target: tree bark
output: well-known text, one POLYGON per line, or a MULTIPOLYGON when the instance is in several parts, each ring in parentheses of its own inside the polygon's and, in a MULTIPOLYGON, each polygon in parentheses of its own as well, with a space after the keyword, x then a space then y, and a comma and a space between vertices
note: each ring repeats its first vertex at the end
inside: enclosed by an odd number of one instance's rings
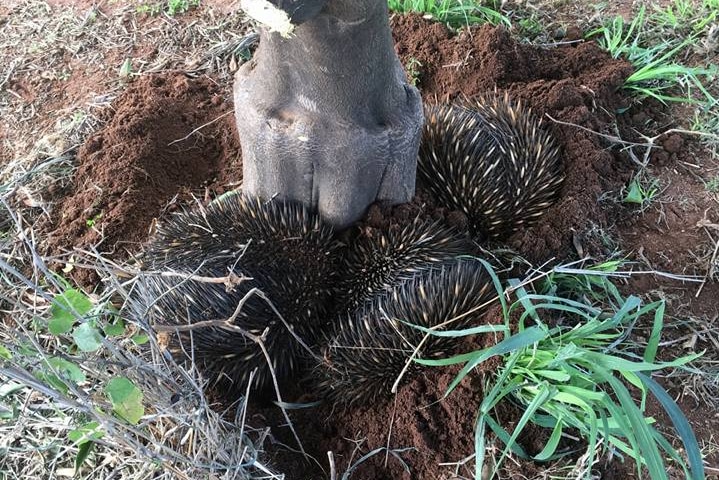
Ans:
MULTIPOLYGON (((243 166, 243 191, 266 199, 275 198, 295 200, 315 208, 327 220, 341 229, 360 218, 371 203, 378 201, 401 203, 411 200, 415 187, 416 159, 423 121, 421 102, 418 91, 407 83, 402 67, 393 49, 386 0, 329 0, 319 12, 298 16, 303 21, 289 38, 263 30, 259 47, 253 59, 241 67, 235 76, 234 93, 236 122, 242 144, 243 166)), ((304 0, 277 2, 271 3, 290 3, 296 8, 304 0)))

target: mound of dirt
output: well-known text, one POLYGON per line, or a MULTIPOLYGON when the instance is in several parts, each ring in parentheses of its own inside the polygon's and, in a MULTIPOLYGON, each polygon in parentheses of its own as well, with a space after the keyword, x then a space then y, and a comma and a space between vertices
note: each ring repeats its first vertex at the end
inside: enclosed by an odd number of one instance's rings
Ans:
MULTIPOLYGON (((515 235, 507 243, 533 261, 542 261, 551 256, 566 257, 572 250, 573 236, 580 235, 593 223, 604 225, 607 219, 598 202, 601 195, 625 183, 630 173, 627 163, 615 159, 602 145, 599 137, 579 127, 603 133, 615 120, 614 112, 628 103, 618 90, 633 69, 627 62, 613 59, 592 42, 546 48, 517 43, 505 29, 486 26, 462 31, 456 36, 442 25, 430 22, 416 15, 394 17, 392 23, 397 52, 405 66, 413 61, 421 64, 418 85, 426 102, 470 101, 480 95, 508 92, 510 98, 524 102, 542 117, 562 148, 566 176, 560 200, 550 208, 540 224, 515 235), (550 118, 577 126, 554 123, 550 118)), ((603 247, 581 238, 585 254, 603 247)))
POLYGON ((136 251, 149 234, 152 223, 174 197, 184 197, 204 186, 222 194, 224 183, 241 183, 241 156, 239 143, 234 125, 232 104, 224 99, 218 86, 208 78, 192 79, 180 73, 164 73, 139 78, 113 103, 114 114, 105 127, 90 137, 77 153, 78 169, 74 177, 73 190, 56 209, 58 215, 48 239, 52 251, 96 245, 100 251, 114 253, 123 250, 136 251))
MULTIPOLYGON (((627 105, 618 91, 631 69, 628 63, 612 59, 591 42, 545 48, 519 44, 504 29, 485 26, 454 34, 441 25, 415 16, 396 16, 392 21, 397 51, 406 66, 412 60, 420 62, 419 86, 425 101, 468 100, 497 91, 527 103, 543 117, 563 150, 565 180, 560 198, 538 224, 509 238, 509 246, 538 263, 551 257, 568 258, 579 243, 586 254, 602 248, 582 236, 593 224, 603 225, 608 221, 598 202, 601 195, 627 182, 630 165, 604 148, 599 137, 585 130, 606 131, 615 120, 613 112, 627 105)), ((147 237, 153 220, 176 194, 182 196, 204 186, 219 192, 227 182, 241 180, 240 152, 229 104, 210 80, 192 80, 179 73, 139 78, 115 103, 116 112, 105 128, 89 139, 79 152, 74 191, 63 203, 50 238, 53 249, 101 243, 101 250, 114 252, 126 247, 132 251, 147 237), (95 219, 94 228, 88 228, 87 219, 95 219)), ((406 478, 429 479, 453 478, 455 468, 438 463, 458 462, 472 454, 472 433, 481 387, 468 381, 447 399, 441 399, 454 373, 435 369, 402 385, 394 400, 341 413, 326 405, 292 413, 293 423, 309 453, 325 466, 321 468, 292 451, 278 448, 272 453, 276 468, 296 479, 327 478, 327 451, 332 451, 339 472, 370 452, 387 448, 361 462, 352 478, 391 479, 406 478)), ((412 205, 391 209, 371 208, 364 225, 380 229, 395 223, 384 217, 397 215, 400 222, 410 220, 426 203, 422 193, 412 205)), ((292 439, 276 409, 257 409, 251 423, 273 427, 273 432, 284 444, 293 445, 292 439)), ((464 219, 452 212, 440 213, 450 223, 461 229, 464 219)), ((468 477, 471 462, 457 469, 468 477)), ((297 395, 300 400, 313 400, 311 393, 297 395)))

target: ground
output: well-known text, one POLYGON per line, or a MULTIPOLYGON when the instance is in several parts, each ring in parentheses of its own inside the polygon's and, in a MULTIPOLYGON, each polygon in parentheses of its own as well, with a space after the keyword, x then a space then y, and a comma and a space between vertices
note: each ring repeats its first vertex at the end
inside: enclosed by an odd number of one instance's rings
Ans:
MULTIPOLYGON (((252 26, 240 16, 236 3, 208 2, 179 16, 151 15, 117 2, 23 0, 0 6, 0 26, 8 32, 0 41, 0 153, 2 157, 4 257, 6 262, 16 262, 17 243, 33 236, 33 246, 50 268, 99 296, 108 273, 85 268, 97 255, 129 264, 160 221, 171 212, 195 202, 202 203, 241 184, 241 154, 232 114, 231 76, 253 47, 252 26)), ((484 95, 505 93, 531 107, 561 144, 566 179, 560 197, 538 224, 502 242, 538 267, 586 259, 584 266, 612 258, 627 258, 633 274, 622 280, 621 290, 647 300, 667 299, 668 320, 660 356, 667 360, 685 353, 707 351, 699 371, 658 376, 689 418, 703 448, 708 475, 719 475, 719 448, 713 435, 719 430, 719 393, 716 374, 719 346, 716 323, 719 319, 719 208, 719 160, 715 147, 694 131, 692 106, 668 107, 650 99, 639 103, 620 87, 633 70, 629 62, 612 58, 592 41, 582 41, 582 33, 601 16, 618 13, 629 17, 638 7, 630 2, 614 2, 612 10, 599 12, 587 2, 549 6, 521 4, 516 9, 537 14, 550 41, 527 44, 500 27, 482 26, 456 32, 421 16, 393 16, 391 23, 397 52, 426 101, 471 101, 484 95), (658 191, 654 199, 638 206, 624 202, 633 178, 658 191)), ((404 384, 394 400, 348 411, 334 411, 326 406, 289 412, 303 446, 316 462, 304 462, 278 408, 250 405, 246 422, 256 429, 270 428, 273 445, 265 452, 270 466, 292 478, 328 478, 327 452, 332 451, 337 472, 343 472, 365 454, 384 446, 399 455, 376 454, 358 467, 353 478, 471 478, 470 466, 458 463, 472 454, 473 419, 482 394, 479 382, 463 382, 458 395, 440 399, 454 372, 437 369, 404 384)), ((393 210, 374 206, 354 235, 404 222, 409 214, 431 215, 422 195, 411 206, 393 210)), ((631 478, 634 469, 605 459, 595 469, 602 478, 631 478)), ((512 478, 543 478, 545 466, 526 463, 506 467, 512 478)), ((291 392, 289 402, 314 402, 312 392, 291 392)), ((516 412, 507 411, 507 422, 516 421, 516 412)), ((21 263, 27 276, 36 266, 21 263)), ((13 312, 11 302, 3 304, 3 312, 13 312)), ((451 211, 438 217, 451 223, 451 211)), ((703 54, 716 62, 717 52, 703 54)), ((9 315, 4 328, 14 328, 9 315)), ((648 335, 641 325, 637 336, 648 335)))

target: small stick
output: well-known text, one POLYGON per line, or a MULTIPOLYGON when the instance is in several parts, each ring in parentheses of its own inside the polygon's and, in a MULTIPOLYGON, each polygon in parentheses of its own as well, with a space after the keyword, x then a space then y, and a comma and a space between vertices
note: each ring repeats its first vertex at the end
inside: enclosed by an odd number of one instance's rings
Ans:
POLYGON ((186 140, 194 134, 201 130, 203 128, 208 126, 212 124, 233 112, 232 110, 226 112, 214 119, 194 129, 184 137, 174 140, 166 146, 170 146, 176 143, 186 140))

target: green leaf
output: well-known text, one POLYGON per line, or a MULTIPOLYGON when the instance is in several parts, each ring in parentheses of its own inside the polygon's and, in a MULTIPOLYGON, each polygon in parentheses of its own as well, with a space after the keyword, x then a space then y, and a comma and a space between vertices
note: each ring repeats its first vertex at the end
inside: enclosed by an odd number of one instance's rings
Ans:
POLYGON ((86 377, 83 371, 75 364, 65 359, 57 357, 51 357, 46 362, 60 373, 62 377, 67 379, 76 384, 86 381, 86 377))
POLYGON ((10 408, 1 403, 0 404, 0 420, 12 420, 16 418, 17 410, 14 408, 10 408))
POLYGON ((141 418, 144 414, 144 408, 142 404, 143 394, 130 380, 124 377, 118 377, 111 379, 105 390, 107 395, 111 402, 114 410, 117 415, 134 425, 138 423, 141 418))
POLYGON ((656 442, 652 433, 652 428, 648 425, 644 416, 635 403, 626 387, 617 379, 611 376, 606 376, 605 380, 611 385, 620 403, 623 413, 628 420, 635 438, 642 459, 645 463, 650 476, 654 480, 665 480, 669 478, 656 442))
POLYGON ((85 352, 92 352, 98 350, 102 345, 102 338, 98 330, 88 322, 86 322, 78 326, 73 333, 73 338, 79 349, 85 352))
POLYGON ((630 183, 628 191, 624 199, 624 202, 629 203, 639 204, 643 204, 645 199, 645 195, 643 194, 643 190, 637 178, 630 183))
POLYGON ((69 289, 54 298, 50 310, 50 319, 48 325, 49 332, 54 335, 61 335, 69 332, 77 319, 87 314, 92 308, 92 302, 85 294, 78 290, 74 289, 69 289))
POLYGON ((125 325, 122 319, 118 317, 115 322, 106 324, 103 326, 103 330, 106 336, 110 337, 113 336, 119 336, 125 333, 125 325))
MULTIPOLYGON (((488 359, 495 356, 507 354, 528 346, 537 342, 547 337, 548 333, 545 329, 539 326, 535 326, 527 329, 504 340, 491 347, 478 352, 474 358, 468 362, 457 375, 448 388, 445 397, 463 380, 465 376, 477 366, 488 359)), ((421 363, 418 359, 418 363, 421 363)))
POLYGON ((132 341, 137 345, 142 345, 148 342, 149 341, 149 337, 145 334, 137 334, 132 337, 132 341))
POLYGON ((541 452, 534 457, 534 461, 546 461, 550 459, 554 454, 557 448, 562 435, 563 429, 563 423, 561 418, 559 418, 547 443, 541 452))
POLYGON ((49 385, 51 387, 57 390, 63 394, 68 394, 68 387, 65 381, 64 381, 59 377, 53 374, 45 372, 39 371, 34 372, 35 377, 49 385))
POLYGON ((505 442, 506 446, 495 466, 493 473, 496 473, 498 468, 509 453, 510 450, 515 450, 514 446, 518 446, 517 439, 526 426, 532 419, 537 410, 555 394, 555 387, 551 386, 545 382, 539 386, 536 395, 530 403, 524 406, 525 408, 524 412, 517 424, 511 436, 507 439, 501 439, 505 442))
POLYGON ((104 432, 100 427, 99 422, 93 421, 85 424, 69 432, 68 433, 68 437, 74 444, 79 445, 99 439, 104 436, 104 432))
POLYGON ((74 464, 75 470, 79 470, 79 469, 85 461, 91 452, 94 447, 94 443, 92 442, 82 443, 78 448, 78 452, 75 458, 74 464))
POLYGON ((129 77, 132 72, 131 58, 126 58, 121 66, 119 70, 119 76, 120 78, 124 78, 129 77))
POLYGON ((668 414, 685 447, 691 468, 692 476, 692 480, 704 480, 705 474, 701 452, 695 435, 688 421, 682 412, 673 400, 661 386, 647 375, 638 372, 639 377, 659 401, 664 409, 668 414))
POLYGON ((648 363, 653 363, 656 357, 657 352, 662 330, 664 326, 663 317, 664 319, 665 305, 664 300, 655 302, 650 305, 656 305, 653 327, 644 353, 644 361, 648 363))
POLYGON ((5 347, 1 345, 0 346, 0 358, 7 359, 5 360, 10 360, 12 357, 10 350, 5 347))

